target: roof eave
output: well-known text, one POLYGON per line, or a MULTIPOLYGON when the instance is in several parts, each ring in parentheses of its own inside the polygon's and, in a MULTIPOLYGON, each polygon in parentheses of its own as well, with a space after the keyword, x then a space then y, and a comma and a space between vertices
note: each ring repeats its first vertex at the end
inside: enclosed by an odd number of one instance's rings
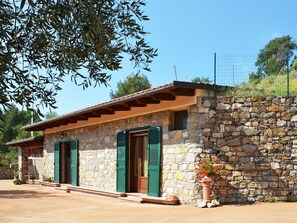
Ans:
POLYGON ((19 140, 15 140, 10 142, 7 142, 5 145, 13 147, 17 147, 18 146, 22 147, 26 146, 24 147, 39 146, 43 146, 44 136, 33 136, 35 137, 31 137, 19 140))
POLYGON ((174 81, 164 85, 149 89, 138 92, 125 96, 106 102, 89 107, 76 111, 50 119, 39 122, 22 127, 22 129, 29 131, 34 131, 43 130, 52 127, 46 127, 47 125, 51 126, 52 123, 58 122, 66 119, 70 119, 79 116, 83 116, 87 113, 91 113, 96 111, 99 109, 109 108, 109 107, 130 102, 128 101, 138 100, 142 98, 151 96, 155 94, 161 93, 167 91, 171 91, 177 89, 201 89, 214 90, 215 86, 211 84, 199 83, 184 82, 178 81, 174 81))

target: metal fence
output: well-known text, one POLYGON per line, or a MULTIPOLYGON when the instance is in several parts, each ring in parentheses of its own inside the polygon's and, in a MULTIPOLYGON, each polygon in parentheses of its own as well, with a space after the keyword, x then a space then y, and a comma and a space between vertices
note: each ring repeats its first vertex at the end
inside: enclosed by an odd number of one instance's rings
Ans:
POLYGON ((272 75, 258 82, 250 83, 249 76, 252 72, 257 73, 257 68, 255 65, 257 58, 257 54, 218 54, 214 53, 214 84, 220 85, 233 86, 235 90, 229 92, 230 94, 251 95, 274 95, 278 96, 289 95, 297 95, 297 71, 289 70, 288 68, 284 70, 278 75, 272 75))
POLYGON ((244 82, 248 82, 249 80, 249 74, 252 72, 256 72, 257 70, 255 63, 257 56, 258 55, 243 55, 219 54, 215 54, 214 63, 216 64, 214 64, 216 71, 217 76, 216 79, 217 84, 222 85, 233 86, 241 84, 244 82))

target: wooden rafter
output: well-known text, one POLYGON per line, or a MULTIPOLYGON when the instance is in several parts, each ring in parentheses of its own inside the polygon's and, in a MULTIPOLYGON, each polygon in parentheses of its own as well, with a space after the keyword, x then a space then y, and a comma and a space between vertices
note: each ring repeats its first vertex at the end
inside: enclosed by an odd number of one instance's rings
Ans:
POLYGON ((160 102, 160 100, 155 99, 152 97, 146 97, 138 99, 138 101, 144 104, 159 104, 160 102))
POLYGON ((132 100, 134 101, 129 101, 124 103, 131 107, 146 107, 146 104, 144 103, 142 103, 138 100, 132 100))
POLYGON ((103 108, 99 110, 100 114, 103 115, 110 114, 108 115, 113 114, 114 114, 114 110, 107 108, 103 108))
POLYGON ((122 104, 118 104, 108 107, 111 109, 115 111, 127 111, 131 109, 129 106, 123 103, 122 104))
POLYGON ((152 97, 157 100, 168 100, 172 101, 176 99, 175 95, 173 93, 167 92, 169 93, 165 92, 163 93, 161 93, 153 95, 152 97))
POLYGON ((193 89, 184 89, 180 88, 182 89, 173 89, 169 91, 172 92, 174 95, 179 96, 194 96, 195 94, 195 90, 193 89))
POLYGON ((158 104, 162 101, 171 101, 176 100, 176 96, 183 96, 190 97, 195 95, 195 90, 200 89, 213 90, 215 86, 210 84, 196 83, 174 81, 174 82, 150 89, 142 91, 113 100, 84 109, 64 115, 48 120, 41 121, 41 122, 26 126, 23 129, 30 131, 37 131, 69 124, 84 120, 88 120, 90 118, 99 118, 103 115, 113 115, 117 111, 129 111, 133 107, 145 107, 149 104, 158 104))

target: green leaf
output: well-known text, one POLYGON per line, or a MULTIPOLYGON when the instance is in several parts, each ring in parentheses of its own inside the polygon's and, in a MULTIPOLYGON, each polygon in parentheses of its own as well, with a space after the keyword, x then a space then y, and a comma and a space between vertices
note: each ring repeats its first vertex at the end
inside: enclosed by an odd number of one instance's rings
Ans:
POLYGON ((22 0, 20 5, 20 9, 24 9, 23 8, 25 4, 26 0, 22 0))

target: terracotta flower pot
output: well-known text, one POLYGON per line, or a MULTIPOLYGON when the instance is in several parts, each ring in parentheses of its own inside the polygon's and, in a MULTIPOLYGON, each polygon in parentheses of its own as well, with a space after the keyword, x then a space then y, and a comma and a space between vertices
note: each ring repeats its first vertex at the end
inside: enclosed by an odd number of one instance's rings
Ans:
POLYGON ((203 191, 203 200, 206 201, 211 201, 211 191, 210 187, 212 182, 212 178, 206 176, 202 178, 200 182, 202 183, 203 191))

